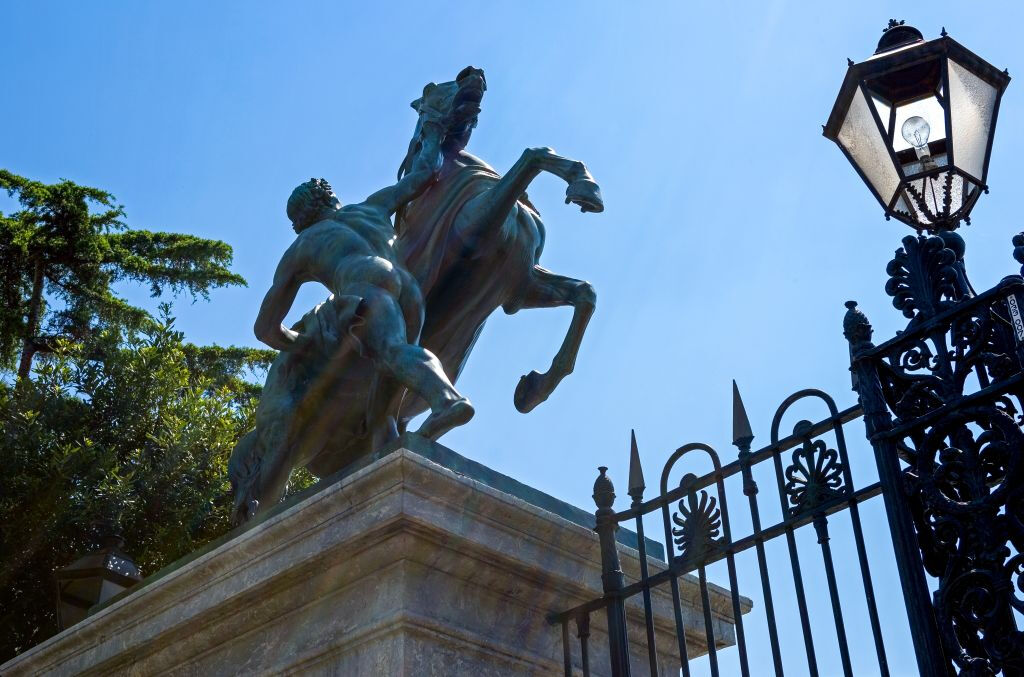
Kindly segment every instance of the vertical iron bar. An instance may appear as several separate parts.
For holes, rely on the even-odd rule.
[[[723,535],[727,552],[726,558],[731,591],[731,598],[740,664],[741,673],[742,677],[749,677],[750,674],[742,615],[739,599],[738,579],[735,562],[735,557],[732,551],[733,544],[724,482],[720,476],[717,479],[718,495],[722,518]]]
[[[643,514],[638,514],[636,518],[636,530],[638,541],[638,552],[640,561],[641,581],[644,585],[642,592],[647,640],[650,674],[655,677],[660,674],[658,667],[657,650],[650,589],[648,585],[649,575],[643,520]],[[631,508],[638,509],[642,503],[645,484],[636,440],[635,431],[631,431],[631,446],[628,493],[632,499]]]
[[[676,569],[675,563],[677,558],[674,547],[674,541],[672,536],[668,503],[664,502],[662,506],[663,519],[665,534],[665,546],[668,553],[667,559],[670,572],[670,587],[672,592],[676,632],[683,677],[691,677],[681,606],[681,600],[678,582],[679,573]]]
[[[821,546],[826,573],[841,659],[845,677],[852,677],[852,669],[844,621],[842,613],[828,531],[827,517],[823,513],[815,516],[813,523],[818,536],[818,542]]]
[[[748,499],[752,520],[753,532],[757,538],[755,545],[764,600],[766,617],[768,622],[768,631],[776,677],[784,677],[775,613],[763,539],[759,535],[762,530],[757,499],[758,487],[752,476],[751,468],[749,463],[750,447],[749,442],[740,447],[739,458],[741,462],[743,477],[743,490]]]
[[[742,677],[749,677],[750,673],[748,657],[740,603],[740,595],[738,589],[738,580],[734,558],[731,553],[727,557],[727,563],[730,581],[731,597],[737,640],[737,645],[739,656],[741,673]],[[731,539],[728,547],[732,548]]]
[[[602,565],[602,581],[604,594],[608,601],[606,606],[607,614],[612,677],[630,677],[629,652],[624,600],[619,593],[625,585],[624,575],[621,569],[615,537],[615,532],[618,527],[615,512],[612,508],[615,499],[614,488],[611,481],[606,475],[607,468],[602,466],[599,470],[599,476],[595,482],[593,497],[598,508],[595,514],[596,522],[595,530],[599,537]]]
[[[850,507],[851,518],[853,525],[855,539],[865,595],[881,677],[889,677],[889,670],[875,597],[859,514],[857,501],[852,501]]]
[[[894,441],[881,436],[891,428],[892,420],[888,412],[876,365],[862,353],[874,347],[870,341],[871,327],[865,316],[856,309],[856,303],[850,300],[844,326],[844,333],[850,342],[853,383],[863,409],[866,434],[873,448],[905,603],[920,674],[924,677],[947,674],[949,663],[946,659],[939,636],[913,521],[905,498],[903,479]]]
[[[708,650],[709,665],[712,677],[719,677],[719,670],[717,656],[717,650],[714,635],[714,626],[711,611],[710,600],[707,585],[705,566],[701,565],[698,569],[699,584],[702,604],[705,627],[705,633]]]
[[[570,644],[568,619],[562,620],[563,659],[564,677],[572,677],[572,672],[571,649]]]
[[[589,655],[588,640],[590,633],[590,617],[589,613],[583,613],[576,617],[578,638],[580,639],[581,651],[581,666],[584,677],[590,677]]]
[[[640,560],[641,579],[644,584],[642,596],[643,598],[649,660],[651,675],[656,675],[660,674],[658,669],[657,650],[650,589],[647,584],[649,578],[649,574],[643,526],[642,515],[638,515],[636,519],[636,529],[638,540],[638,548]],[[634,500],[633,508],[642,503],[642,498]]]
[[[769,622],[769,634],[772,647],[776,676],[782,677],[781,657],[778,646],[777,631],[763,545],[760,535],[761,527],[756,499],[757,485],[753,480],[749,461],[751,444],[754,436],[736,381],[733,379],[733,429],[732,434],[733,444],[739,450],[738,459],[742,473],[744,495],[748,496],[752,517],[762,585],[765,596],[767,618]],[[739,605],[739,594],[736,576],[734,556],[730,549],[728,556],[730,581],[733,591],[733,607],[737,630],[737,642],[740,650],[741,668],[744,676],[750,675],[741,612]],[[724,482],[719,475],[717,482],[723,517],[723,529],[725,538],[731,549],[733,541],[731,533]]]
[[[892,540],[916,653],[922,677],[946,674],[945,669],[946,662],[939,637],[915,530],[902,487],[902,477],[899,467],[896,445],[889,440],[872,440]],[[868,406],[864,406],[866,423],[869,432],[874,425],[867,420]]]
[[[790,512],[786,503],[783,479],[783,473],[780,454],[776,451],[773,455],[779,494],[783,518],[786,524],[785,531],[794,579],[794,583],[808,663],[809,674],[813,677],[818,677],[818,671],[802,577],[793,528],[790,521]]]
[[[870,571],[859,513],[858,502],[851,497],[849,508],[852,523],[865,596],[881,677],[889,677],[889,670]],[[847,492],[852,493],[855,489],[845,439],[843,424],[837,423],[833,428],[842,465]],[[826,401],[833,416],[838,412],[834,403],[830,398]]]

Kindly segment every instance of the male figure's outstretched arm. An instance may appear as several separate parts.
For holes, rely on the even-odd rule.
[[[299,334],[282,324],[295,299],[300,283],[292,269],[291,260],[291,249],[289,249],[282,258],[275,273],[273,284],[263,299],[254,327],[254,331],[257,338],[269,346],[278,350],[287,351],[295,348]]]
[[[440,124],[433,122],[426,122],[422,127],[421,148],[414,158],[409,172],[395,184],[376,192],[367,198],[362,204],[383,209],[389,217],[407,202],[419,196],[436,177],[442,162],[440,147],[444,134]]]

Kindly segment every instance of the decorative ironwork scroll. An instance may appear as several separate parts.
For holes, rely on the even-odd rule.
[[[868,432],[876,451],[894,449],[902,460],[900,491],[908,505],[924,570],[939,583],[930,603],[946,666],[955,665],[962,676],[1024,675],[1024,633],[1017,627],[1013,611],[1024,612],[1024,417],[1024,374],[1022,370],[1024,279],[1012,275],[982,294],[975,293],[965,275],[962,238],[952,232],[933,236],[907,237],[887,268],[890,278],[886,290],[909,321],[905,331],[877,347],[870,342],[871,328],[866,318],[851,301],[844,325],[850,344],[857,388],[866,417],[885,412],[889,421]],[[1015,257],[1024,263],[1024,236],[1014,237]]]

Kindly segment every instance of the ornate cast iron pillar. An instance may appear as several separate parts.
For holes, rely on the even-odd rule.
[[[850,345],[854,389],[858,392],[876,459],[921,674],[945,675],[955,668],[971,677],[1024,674],[1024,635],[1016,627],[1013,610],[1024,612],[1024,432],[1024,376],[1022,369],[1024,279],[1015,275],[978,295],[966,275],[963,239],[954,232],[988,188],[988,172],[1000,102],[1011,77],[942,32],[932,40],[902,21],[890,20],[873,55],[859,63],[851,62],[823,134],[837,143],[889,218],[905,223],[918,233],[904,238],[887,268],[886,291],[908,321],[906,329],[878,346],[871,344],[871,325],[850,301],[843,329]],[[929,596],[926,574],[938,580],[937,593]],[[1015,255],[1024,260],[1024,237],[1017,237]]]
[[[922,676],[947,674],[944,666],[948,664],[943,655],[925,576],[913,521],[906,499],[896,446],[893,440],[881,437],[892,429],[892,420],[888,412],[875,365],[864,357],[875,346],[870,340],[873,330],[866,316],[858,309],[855,301],[847,301],[848,310],[844,322],[844,333],[850,345],[852,381],[863,411],[867,437],[872,442],[896,561],[904,596],[917,662]]]
[[[908,236],[888,266],[887,292],[909,321],[905,330],[878,346],[871,343],[871,326],[853,302],[849,302],[843,330],[850,343],[853,383],[863,407],[868,436],[874,449],[921,674],[942,676],[954,669],[963,676],[1024,675],[1024,633],[1015,625],[1014,610],[1024,611],[1024,387],[1024,326],[1020,309],[1024,304],[1024,278],[1013,274],[989,290],[976,294],[965,277],[963,240],[953,232],[934,235]],[[1024,260],[1024,236],[1014,237],[1015,257]],[[938,580],[937,592],[929,595],[926,575]]]

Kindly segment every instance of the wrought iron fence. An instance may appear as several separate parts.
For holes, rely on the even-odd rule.
[[[889,673],[858,505],[882,493],[878,482],[855,486],[843,426],[861,416],[859,406],[840,410],[831,397],[820,390],[802,390],[785,399],[772,421],[771,444],[751,452],[753,437],[738,391],[734,391],[734,443],[739,450],[737,459],[723,466],[717,451],[704,443],[682,445],[668,459],[660,476],[657,496],[644,501],[645,486],[635,436],[632,443],[628,493],[633,502],[628,510],[613,511],[614,489],[603,467],[594,488],[603,570],[604,596],[550,617],[562,626],[565,675],[571,675],[576,664],[589,676],[589,615],[604,610],[607,617],[612,675],[630,675],[630,652],[625,612],[626,599],[639,595],[643,601],[646,649],[645,672],[667,675],[675,666],[659,665],[650,590],[665,584],[671,589],[679,665],[684,676],[690,676],[691,648],[687,645],[679,579],[696,573],[708,666],[712,676],[720,673],[707,571],[710,564],[726,561],[740,674],[764,674],[764,669],[751,670],[735,556],[753,548],[757,555],[759,586],[775,675],[784,674],[772,581],[764,545],[774,539],[785,539],[798,608],[807,672],[817,675],[818,666],[796,533],[802,527],[813,526],[827,580],[829,599],[844,674],[852,674],[849,645],[829,535],[829,518],[837,512],[848,510],[856,544],[858,569],[868,610],[870,632],[880,674]],[[646,515],[660,516],[666,545],[667,567],[651,575],[641,537],[639,580],[626,584],[614,544],[613,536],[618,525],[632,521],[639,535],[643,533]],[[761,491],[753,475],[762,463],[773,471],[781,520],[762,526]],[[725,480],[739,476],[752,533],[734,538]],[[823,403],[828,416],[815,423],[801,419],[789,434],[780,437],[783,419],[794,404],[809,398]],[[675,487],[669,481],[680,461],[699,455],[711,463],[712,471],[700,477],[686,472]],[[570,623],[577,623],[579,641],[578,664],[570,640]]]
[[[753,435],[738,393],[734,391],[734,443],[740,451],[736,460],[723,466],[716,451],[706,444],[687,444],[671,455],[661,474],[657,497],[644,501],[645,484],[634,437],[629,470],[630,508],[616,513],[612,482],[602,467],[594,488],[603,571],[604,596],[551,616],[551,622],[562,626],[565,675],[579,667],[589,676],[590,615],[603,609],[607,619],[611,675],[630,675],[631,666],[625,601],[642,596],[646,636],[644,670],[656,675],[675,671],[673,666],[659,665],[650,591],[665,584],[671,588],[679,664],[683,675],[689,677],[691,659],[683,620],[680,579],[696,572],[709,672],[720,675],[706,568],[725,560],[740,674],[765,674],[765,666],[751,671],[735,557],[753,548],[774,673],[784,675],[775,593],[764,549],[775,539],[785,539],[805,658],[799,672],[820,674],[796,534],[802,527],[813,526],[824,570],[841,673],[853,675],[853,662],[829,531],[830,518],[841,512],[849,516],[861,580],[877,674],[890,674],[859,507],[881,494],[918,672],[923,676],[1024,677],[1024,634],[1018,625],[1024,605],[1024,276],[1010,275],[990,290],[976,294],[965,274],[963,240],[953,231],[907,237],[887,268],[887,292],[908,320],[907,328],[879,346],[871,342],[872,328],[865,315],[850,301],[843,331],[850,344],[851,370],[860,405],[840,411],[830,396],[818,390],[803,390],[785,399],[773,419],[770,445],[751,452]],[[855,485],[843,426],[861,417],[872,448],[877,481]],[[640,537],[640,578],[626,582],[613,539],[616,528],[632,520]],[[651,574],[643,544],[644,516],[661,517],[668,565]],[[782,519],[764,528],[755,471],[767,465],[773,472]],[[733,537],[725,480],[739,477],[749,513],[750,535]],[[829,414],[815,424],[801,419],[787,436],[779,438],[783,418],[794,404],[808,398],[823,402]],[[702,476],[685,473],[677,486],[668,486],[677,463],[702,454],[713,468]],[[1024,265],[1024,232],[1014,237],[1014,257]],[[578,655],[570,640],[569,623],[577,623]]]

